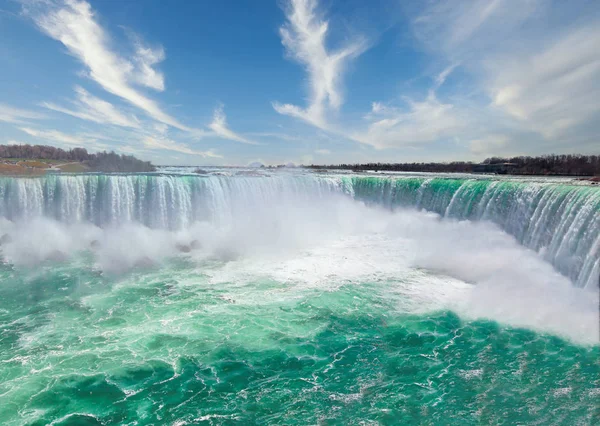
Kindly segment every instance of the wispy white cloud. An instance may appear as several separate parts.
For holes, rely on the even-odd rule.
[[[315,153],[321,155],[330,155],[331,153],[331,151],[327,149],[319,149],[315,150]]]
[[[80,132],[76,135],[79,139],[105,141],[118,151],[128,153],[147,156],[151,151],[169,151],[173,153],[182,153],[195,156],[218,158],[223,158],[212,149],[204,150],[195,149],[186,143],[178,140],[179,138],[194,139],[194,134],[187,132],[172,131],[168,126],[162,123],[155,122],[135,128],[119,127],[105,128],[103,132]],[[172,153],[166,158],[158,157],[153,153],[154,157],[162,163],[172,157]],[[166,155],[162,152],[158,155]],[[175,136],[170,134],[175,132]]]
[[[434,54],[451,61],[459,61],[470,74],[472,89],[488,97],[490,102],[480,108],[498,111],[513,119],[512,129],[537,133],[541,138],[537,143],[540,151],[544,143],[549,147],[572,150],[600,131],[600,55],[597,47],[600,43],[600,13],[590,2],[575,0],[568,4],[549,0],[531,0],[520,2],[518,8],[509,0],[447,0],[428,4],[413,21],[416,36]],[[477,137],[477,147],[495,138],[494,132],[488,137]],[[528,146],[521,144],[520,148],[526,150],[536,143],[529,142]],[[490,149],[501,145],[490,142]],[[511,141],[504,141],[502,146],[510,145]]]
[[[164,59],[164,51],[160,49],[150,49],[138,45],[133,60],[125,58],[111,48],[108,35],[98,23],[89,3],[75,0],[67,0],[60,5],[44,3],[44,10],[33,12],[33,17],[39,28],[51,37],[61,42],[73,56],[79,59],[87,68],[89,77],[110,93],[120,97],[146,112],[151,117],[156,120],[182,130],[189,130],[186,126],[162,110],[155,101],[147,97],[133,87],[132,82],[159,90],[164,90],[164,79],[152,66]]]
[[[26,127],[19,127],[20,130],[37,139],[55,144],[71,147],[82,147],[92,150],[115,150],[120,153],[126,153],[138,155],[145,155],[153,151],[167,151],[208,158],[223,158],[212,150],[200,150],[194,149],[184,143],[176,141],[169,137],[165,126],[158,124],[147,129],[113,128],[114,132],[110,131],[105,133],[89,132],[78,132],[74,134],[62,132],[57,130]],[[169,158],[165,157],[163,161]]]
[[[262,138],[267,138],[293,142],[302,141],[306,139],[302,137],[279,132],[251,132],[249,133],[245,133],[249,136],[257,137]]]
[[[479,58],[486,51],[495,51],[502,48],[503,42],[517,39],[516,35],[522,30],[523,23],[535,15],[547,0],[525,0],[519,3],[519,7],[515,7],[514,2],[507,0],[444,0],[436,2],[422,2],[423,6],[412,20],[414,33],[421,43],[433,52],[442,52],[453,60],[467,61]]]
[[[364,118],[370,122],[367,129],[356,131],[349,136],[353,139],[379,149],[413,145],[417,146],[426,143],[454,137],[466,129],[470,120],[468,114],[461,108],[449,102],[439,101],[436,92],[456,66],[455,64],[444,69],[433,79],[434,83],[429,89],[427,97],[421,102],[408,97],[402,97],[408,108],[400,108],[388,105],[381,102],[373,102],[371,111]]]
[[[42,114],[33,111],[12,107],[8,105],[0,103],[0,122],[4,122],[16,124],[23,124],[31,120],[37,120],[46,118],[46,116]]]
[[[135,49],[134,62],[137,67],[137,71],[134,75],[135,81],[147,87],[160,91],[165,91],[164,75],[153,67],[165,59],[165,53],[163,47],[152,48],[145,46],[138,36],[133,36],[134,38]]]
[[[400,95],[401,103],[394,99],[374,102],[371,109],[364,117],[368,124],[350,123],[342,118],[339,125],[331,125],[327,113],[340,107],[339,82],[347,59],[361,52],[360,48],[341,49],[340,63],[329,60],[337,56],[328,53],[325,45],[328,23],[317,15],[317,0],[291,1],[286,24],[281,31],[284,45],[291,56],[306,66],[312,91],[309,106],[305,109],[292,105],[274,104],[278,112],[298,117],[324,130],[380,149],[407,146],[422,147],[432,143],[444,142],[474,155],[491,155],[495,152],[544,153],[544,146],[572,150],[577,143],[589,151],[590,131],[597,134],[600,128],[600,58],[597,47],[600,43],[600,13],[585,14],[585,2],[576,0],[573,4],[575,12],[551,0],[528,0],[515,7],[513,2],[506,0],[446,0],[425,3],[411,21],[415,36],[431,55],[432,64],[450,64],[433,78],[423,97]],[[438,90],[459,66],[461,86],[453,84],[443,97],[438,95]],[[526,136],[527,144],[518,143]]]
[[[380,119],[383,117],[389,117],[397,114],[400,112],[397,108],[385,103],[381,101],[375,101],[371,103],[371,109],[368,113],[364,115],[363,119],[370,121],[375,121]]]
[[[229,129],[223,107],[223,105],[220,105],[215,109],[212,122],[208,126],[214,133],[217,136],[224,139],[235,141],[247,144],[251,144],[256,145],[257,143],[246,138],[240,135]]]
[[[459,63],[453,63],[447,67],[435,77],[435,82],[433,86],[430,90],[430,94],[434,92],[440,87],[444,84],[449,75],[458,67]]]
[[[327,48],[326,43],[329,23],[319,16],[317,0],[291,0],[286,12],[287,22],[280,30],[282,42],[291,57],[306,67],[310,88],[309,106],[305,108],[290,104],[273,103],[275,110],[281,114],[293,116],[304,120],[320,128],[327,129],[331,127],[327,119],[327,115],[330,110],[336,111],[342,105],[343,99],[341,88],[342,75],[349,60],[358,56],[366,49],[366,43],[362,39],[352,42],[337,50],[331,51]]]
[[[172,140],[166,137],[151,136],[147,136],[141,140],[143,144],[146,148],[156,150],[166,150],[178,152],[190,155],[200,156],[205,158],[209,157],[214,158],[222,158],[222,156],[217,154],[213,150],[204,151],[200,151],[192,149],[185,145]]]
[[[499,153],[503,153],[503,150],[508,146],[510,142],[510,138],[508,136],[501,134],[491,134],[479,139],[477,139],[470,141],[469,146],[470,149],[475,155],[482,156],[498,155]]]
[[[160,123],[155,123],[154,126],[153,125],[155,131],[162,135],[166,135],[168,132],[168,126],[164,124]]]
[[[489,82],[487,87],[494,104],[522,122],[525,126],[550,139],[562,135],[571,128],[590,121],[600,113],[600,54],[598,48],[600,44],[600,21],[596,25],[578,28],[563,35],[539,52],[514,56],[512,60],[490,59],[485,68]]]
[[[428,96],[424,101],[415,101],[405,97],[409,109],[392,109],[388,108],[384,116],[372,122],[365,131],[358,131],[349,135],[353,139],[380,149],[412,145],[416,146],[442,139],[451,138],[463,132],[467,124],[467,119],[460,110],[450,103],[443,103],[433,96]]]
[[[420,144],[452,136],[457,131],[465,126],[465,117],[450,103],[440,101],[435,93],[454,69],[458,66],[458,62],[454,62],[437,75],[427,96],[422,102],[404,96],[403,98],[408,107],[402,109],[390,106],[382,102],[373,102],[371,111],[365,117],[369,122],[366,128],[355,125],[334,125],[328,119],[328,112],[337,110],[341,105],[343,100],[340,87],[342,74],[349,60],[356,57],[365,50],[366,44],[360,39],[333,53],[329,52],[326,46],[326,38],[328,31],[328,21],[322,19],[318,14],[316,0],[292,0],[287,13],[287,24],[280,30],[284,46],[292,57],[307,67],[311,92],[310,103],[306,110],[294,105],[274,104],[275,109],[280,113],[298,117],[321,129],[361,143],[373,146],[379,149]]]
[[[72,135],[55,130],[40,130],[31,128],[23,127],[18,128],[27,134],[36,138],[42,139],[48,141],[53,141],[62,143],[70,145],[82,146],[86,144],[86,142],[90,142],[90,139],[81,137],[76,135]]]
[[[126,127],[139,128],[140,124],[136,117],[132,116],[127,116],[110,103],[92,95],[81,87],[77,86],[75,90],[78,100],[73,102],[75,109],[72,109],[49,102],[43,102],[41,105],[46,108],[82,119],[91,121],[102,124],[111,124]]]
[[[64,146],[68,148],[76,147],[80,147],[95,151],[107,150],[109,147],[91,135],[77,134],[69,134],[57,130],[37,129],[26,127],[21,127],[18,129],[31,136],[36,138],[36,144],[42,141],[48,142],[54,145]]]
[[[168,127],[179,129],[194,140],[212,136],[249,144],[254,142],[228,128],[222,107],[217,109],[208,130],[188,127],[164,111],[157,102],[142,93],[139,88],[144,87],[159,91],[165,91],[165,76],[156,67],[166,56],[163,46],[148,47],[136,33],[126,29],[132,50],[128,56],[123,53],[126,49],[117,48],[99,22],[90,4],[84,0],[48,1],[29,3],[24,10],[44,33],[62,43],[71,55],[80,60],[85,67],[85,75],[100,85],[104,90],[123,99],[146,113],[152,121],[142,123],[133,115],[125,113],[112,104],[91,94],[81,87],[76,87],[76,100],[72,101],[72,106],[59,105],[52,102],[45,102],[41,105],[52,110],[97,123],[114,125],[131,129],[127,136],[148,149],[159,149],[207,157],[220,157],[211,150],[203,151],[195,150],[182,143],[177,142],[167,137]],[[73,144],[86,142],[83,138],[58,133],[44,132],[28,128],[38,136]]]

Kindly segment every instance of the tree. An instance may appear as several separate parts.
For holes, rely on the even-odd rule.
[[[62,160],[66,162],[79,162],[87,164],[93,171],[106,172],[150,172],[156,169],[150,162],[140,160],[130,155],[120,155],[113,152],[108,153],[104,152],[93,154],[89,154],[85,148],[74,148],[67,151],[60,148],[44,145],[25,145],[0,145],[0,158],[15,159],[41,159]]]

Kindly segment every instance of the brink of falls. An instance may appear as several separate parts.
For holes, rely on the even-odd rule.
[[[257,206],[276,205],[287,199],[308,203],[318,203],[325,198],[337,195],[347,196],[366,203],[392,209],[402,208],[421,209],[436,213],[445,218],[475,221],[491,221],[518,240],[520,244],[538,252],[559,271],[579,287],[597,286],[600,267],[600,189],[590,185],[511,179],[452,178],[291,175],[268,176],[116,175],[51,176],[40,178],[0,178],[0,215],[12,221],[27,220],[41,216],[67,223],[86,221],[102,227],[134,222],[153,228],[173,230],[183,229],[198,221],[225,223],[232,220],[232,215]]]
[[[600,389],[598,286],[600,254],[600,188],[563,179],[533,179],[435,175],[380,175],[243,172],[214,169],[202,176],[170,173],[127,175],[54,175],[36,178],[0,177],[0,422],[2,426],[146,425],[391,424],[597,424]]]

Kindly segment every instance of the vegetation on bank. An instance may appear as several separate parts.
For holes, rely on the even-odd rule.
[[[481,163],[465,162],[433,163],[376,163],[354,164],[316,165],[305,166],[312,169],[344,169],[356,171],[392,171],[415,172],[462,173],[489,173],[519,175],[551,175],[574,176],[600,176],[600,155],[552,155],[533,157],[524,156],[508,158],[493,157],[487,159]]]
[[[149,172],[157,170],[150,162],[140,160],[131,155],[117,154],[113,152],[88,153],[85,148],[74,148],[69,150],[43,145],[0,145],[0,174],[12,174],[35,175],[43,174],[49,171],[56,172],[78,173],[85,172]]]

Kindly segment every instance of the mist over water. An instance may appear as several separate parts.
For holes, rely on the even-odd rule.
[[[186,175],[111,175],[52,176],[36,179],[0,178],[0,215],[13,222],[26,221],[42,217],[54,219],[64,224],[89,223],[105,229],[125,224],[139,224],[149,228],[177,231],[205,222],[221,227],[238,227],[242,235],[254,232],[261,234],[270,224],[264,222],[284,208],[282,215],[316,214],[315,223],[328,227],[328,215],[319,213],[338,206],[331,198],[344,198],[391,210],[402,208],[422,210],[436,213],[443,217],[461,220],[492,222],[517,239],[520,244],[536,251],[578,287],[597,287],[600,268],[600,192],[597,187],[553,182],[506,179],[502,180],[437,177],[379,177],[297,174],[224,176],[220,174],[201,177]],[[292,234],[295,222],[282,224]],[[343,223],[345,215],[341,214],[334,219]]]
[[[595,413],[591,402],[598,391],[598,277],[600,265],[600,190],[591,186],[509,180],[285,174],[268,176],[96,175],[0,179],[0,228],[2,256],[0,295],[7,302],[1,311],[0,399],[11,402],[0,408],[0,420],[7,424],[90,421],[123,423],[133,412],[142,424],[209,421],[214,424],[369,419],[385,424],[393,419],[412,420],[424,410],[441,421],[457,414],[457,406],[468,406],[472,422],[494,422],[512,407],[529,404],[526,417],[590,420]],[[522,389],[499,401],[497,393],[517,380]]]

